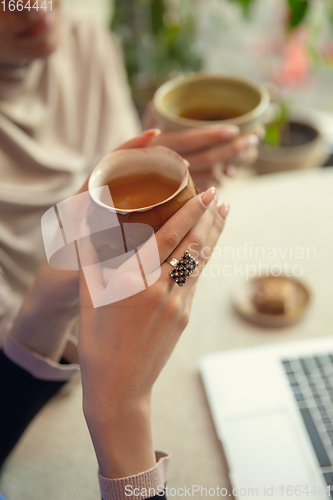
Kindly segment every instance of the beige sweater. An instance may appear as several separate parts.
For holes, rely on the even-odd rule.
[[[41,233],[41,217],[48,208],[74,194],[81,186],[98,159],[112,149],[138,133],[140,125],[132,104],[118,49],[112,37],[89,22],[71,22],[64,24],[62,42],[58,50],[45,60],[36,61],[26,68],[5,68],[0,66],[0,345],[9,324],[14,317],[25,293],[32,283],[39,266],[45,257]],[[104,500],[148,497],[142,491],[155,491],[164,484],[169,460],[164,453],[156,453],[157,465],[152,469],[132,477],[113,480],[99,476],[101,491]],[[79,368],[75,365],[64,367],[25,349],[7,335],[4,350],[11,360],[38,378],[68,380]],[[126,486],[131,491],[141,491],[141,496],[127,494]]]
[[[49,58],[35,61],[26,68],[5,68],[0,66],[0,341],[7,324],[15,314],[24,294],[32,283],[37,270],[45,256],[41,234],[41,217],[48,208],[75,193],[83,183],[97,160],[103,155],[139,132],[139,123],[133,107],[120,56],[115,42],[110,35],[88,21],[65,21],[61,45]]]

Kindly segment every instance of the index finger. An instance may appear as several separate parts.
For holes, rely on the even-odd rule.
[[[240,133],[239,129],[236,125],[226,124],[225,125],[215,126],[209,126],[192,129],[176,131],[177,132],[169,131],[163,132],[162,134],[154,138],[153,145],[162,145],[174,150],[181,154],[186,154],[186,152],[192,152],[194,151],[208,148],[216,143],[227,142],[237,137]]]
[[[191,199],[179,210],[156,232],[155,237],[159,254],[160,262],[163,263],[167,258],[181,242],[189,231],[193,228],[208,208],[210,204],[217,194],[217,192],[214,186],[203,193]],[[141,258],[149,262],[149,256],[153,250],[152,245],[150,245],[148,241],[141,249]]]

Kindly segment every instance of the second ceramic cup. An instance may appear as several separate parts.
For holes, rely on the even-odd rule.
[[[178,130],[216,124],[230,123],[238,126],[242,132],[252,131],[259,125],[263,123],[269,102],[269,95],[264,86],[251,80],[236,76],[201,72],[175,78],[162,85],[154,95],[154,105],[160,127],[165,130]]]

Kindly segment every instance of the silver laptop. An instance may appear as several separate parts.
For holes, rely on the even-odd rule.
[[[207,354],[200,361],[200,369],[218,438],[222,443],[229,467],[229,473],[235,496],[259,499],[277,498],[314,499],[318,500],[331,499],[330,490],[333,483],[333,336],[316,339]]]

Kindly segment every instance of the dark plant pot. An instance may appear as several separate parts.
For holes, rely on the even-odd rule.
[[[256,170],[259,175],[284,171],[314,168],[322,166],[327,158],[329,154],[327,146],[321,132],[313,125],[308,123],[293,120],[288,123],[288,127],[282,133],[281,146],[269,146],[265,144],[261,144],[259,148],[259,156],[256,165]]]

